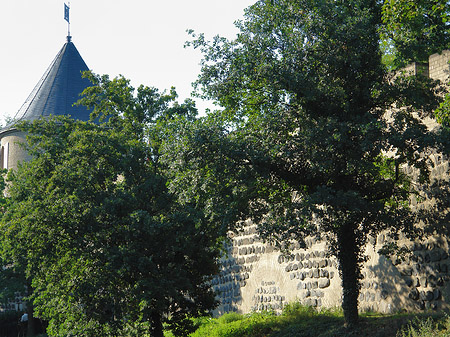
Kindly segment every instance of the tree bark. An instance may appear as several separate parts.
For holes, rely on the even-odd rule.
[[[343,299],[342,306],[344,314],[345,326],[351,328],[357,325],[359,316],[358,315],[358,300],[360,288],[359,279],[360,279],[359,250],[360,248],[357,242],[356,229],[354,225],[344,225],[341,230],[338,236],[339,252],[338,250],[339,269],[342,279]]]
[[[150,335],[153,337],[164,337],[163,328],[163,326],[161,320],[161,316],[158,312],[154,312],[150,315],[151,325],[151,330]]]
[[[27,307],[28,320],[27,325],[27,337],[34,337],[36,334],[36,326],[34,316],[34,309],[32,304],[28,302]]]
[[[27,301],[26,306],[27,313],[28,317],[27,328],[27,337],[34,337],[36,334],[36,328],[34,316],[34,307],[31,301]],[[27,294],[28,296],[32,294],[33,290],[30,284],[27,284]]]

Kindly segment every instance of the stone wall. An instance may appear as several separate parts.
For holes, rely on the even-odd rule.
[[[261,242],[256,235],[256,226],[248,221],[244,229],[236,233],[230,233],[231,244],[227,246],[228,254],[222,258],[222,269],[220,275],[213,280],[212,285],[221,303],[215,313],[219,315],[229,311],[246,312],[269,310],[280,311],[289,302],[298,301],[305,305],[330,308],[340,306],[342,297],[341,281],[337,267],[336,259],[327,255],[326,243],[309,239],[307,249],[294,248],[289,255],[285,255],[273,247]],[[365,252],[369,260],[364,264],[359,304],[361,310],[389,313],[405,310],[410,311],[447,308],[450,301],[450,265],[448,240],[442,238],[432,237],[422,242],[410,243],[410,247],[413,253],[402,261],[396,258],[391,260],[377,253],[386,239],[382,234],[367,245]]]
[[[439,54],[434,54],[429,57],[429,74],[430,78],[443,81],[443,82],[447,82],[450,74],[450,67],[449,63],[450,57],[450,50],[446,50]]]
[[[326,243],[308,239],[306,249],[294,248],[289,256],[283,255],[273,247],[262,242],[256,234],[256,225],[248,220],[242,230],[230,233],[230,243],[227,247],[227,255],[222,258],[222,269],[220,275],[213,280],[212,285],[221,303],[214,314],[235,311],[245,313],[253,311],[270,310],[280,311],[289,302],[296,301],[315,307],[337,307],[341,305],[342,296],[341,281],[337,267],[336,259],[327,255]],[[409,242],[402,238],[403,242],[411,247],[412,255],[402,261],[396,258],[392,260],[381,255],[377,252],[388,238],[382,234],[376,238],[372,238],[366,248],[367,261],[364,266],[359,301],[359,309],[388,313],[404,310],[415,311],[447,308],[450,303],[450,264],[448,239],[440,237],[431,237],[421,242]],[[428,64],[413,63],[405,69],[414,74],[422,74],[445,82],[449,75],[450,50],[442,53],[430,56]],[[435,165],[431,173],[432,179],[447,179],[449,175],[448,159],[437,153],[433,157]],[[429,128],[436,127],[434,120],[426,121]],[[410,169],[408,174],[415,174]]]

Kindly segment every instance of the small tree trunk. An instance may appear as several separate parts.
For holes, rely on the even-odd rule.
[[[150,315],[151,325],[151,331],[150,335],[153,337],[164,337],[163,330],[163,326],[161,320],[161,316],[158,312],[154,312]]]
[[[34,337],[36,334],[36,328],[34,316],[34,307],[32,301],[27,301],[26,306],[27,313],[28,317],[27,328],[27,337]],[[33,289],[30,283],[31,282],[27,282],[27,295],[29,296],[33,293]]]
[[[339,263],[339,268],[342,280],[343,298],[342,306],[344,314],[345,326],[352,329],[358,322],[358,306],[360,270],[359,259],[359,252],[360,248],[357,241],[354,225],[344,225],[339,233],[338,240],[339,250],[337,256]]]
[[[34,337],[36,334],[36,329],[34,315],[34,309],[32,304],[28,302],[27,307],[28,320],[27,325],[27,337]]]

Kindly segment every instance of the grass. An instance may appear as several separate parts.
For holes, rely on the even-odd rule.
[[[338,309],[317,311],[313,308],[294,303],[286,307],[281,315],[276,315],[271,312],[255,313],[244,315],[233,313],[229,313],[217,318],[202,318],[195,321],[200,327],[189,337],[326,337],[450,337],[450,318],[444,314],[422,314],[418,315],[408,314],[386,315],[371,313],[362,314],[359,325],[354,329],[350,331],[343,326],[344,321],[342,311]]]

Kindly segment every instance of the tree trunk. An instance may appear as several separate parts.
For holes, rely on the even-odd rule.
[[[34,337],[36,334],[36,326],[34,316],[34,309],[32,304],[28,302],[27,307],[28,320],[27,325],[27,337]]]
[[[153,337],[164,337],[163,330],[163,326],[161,320],[161,316],[158,312],[154,312],[150,315],[151,325],[151,331],[150,335]]]
[[[339,233],[338,240],[339,250],[337,256],[339,263],[339,268],[342,280],[343,298],[342,306],[344,314],[345,324],[346,327],[351,328],[355,326],[358,322],[358,301],[360,286],[359,282],[360,276],[359,253],[360,248],[357,242],[356,233],[355,234],[356,228],[352,225],[344,225]]]
[[[27,323],[27,337],[34,337],[36,334],[36,328],[34,316],[34,307],[31,301],[27,301],[26,305],[27,307],[28,322]],[[27,288],[27,295],[29,296],[31,295],[33,291],[32,287],[28,283]]]

